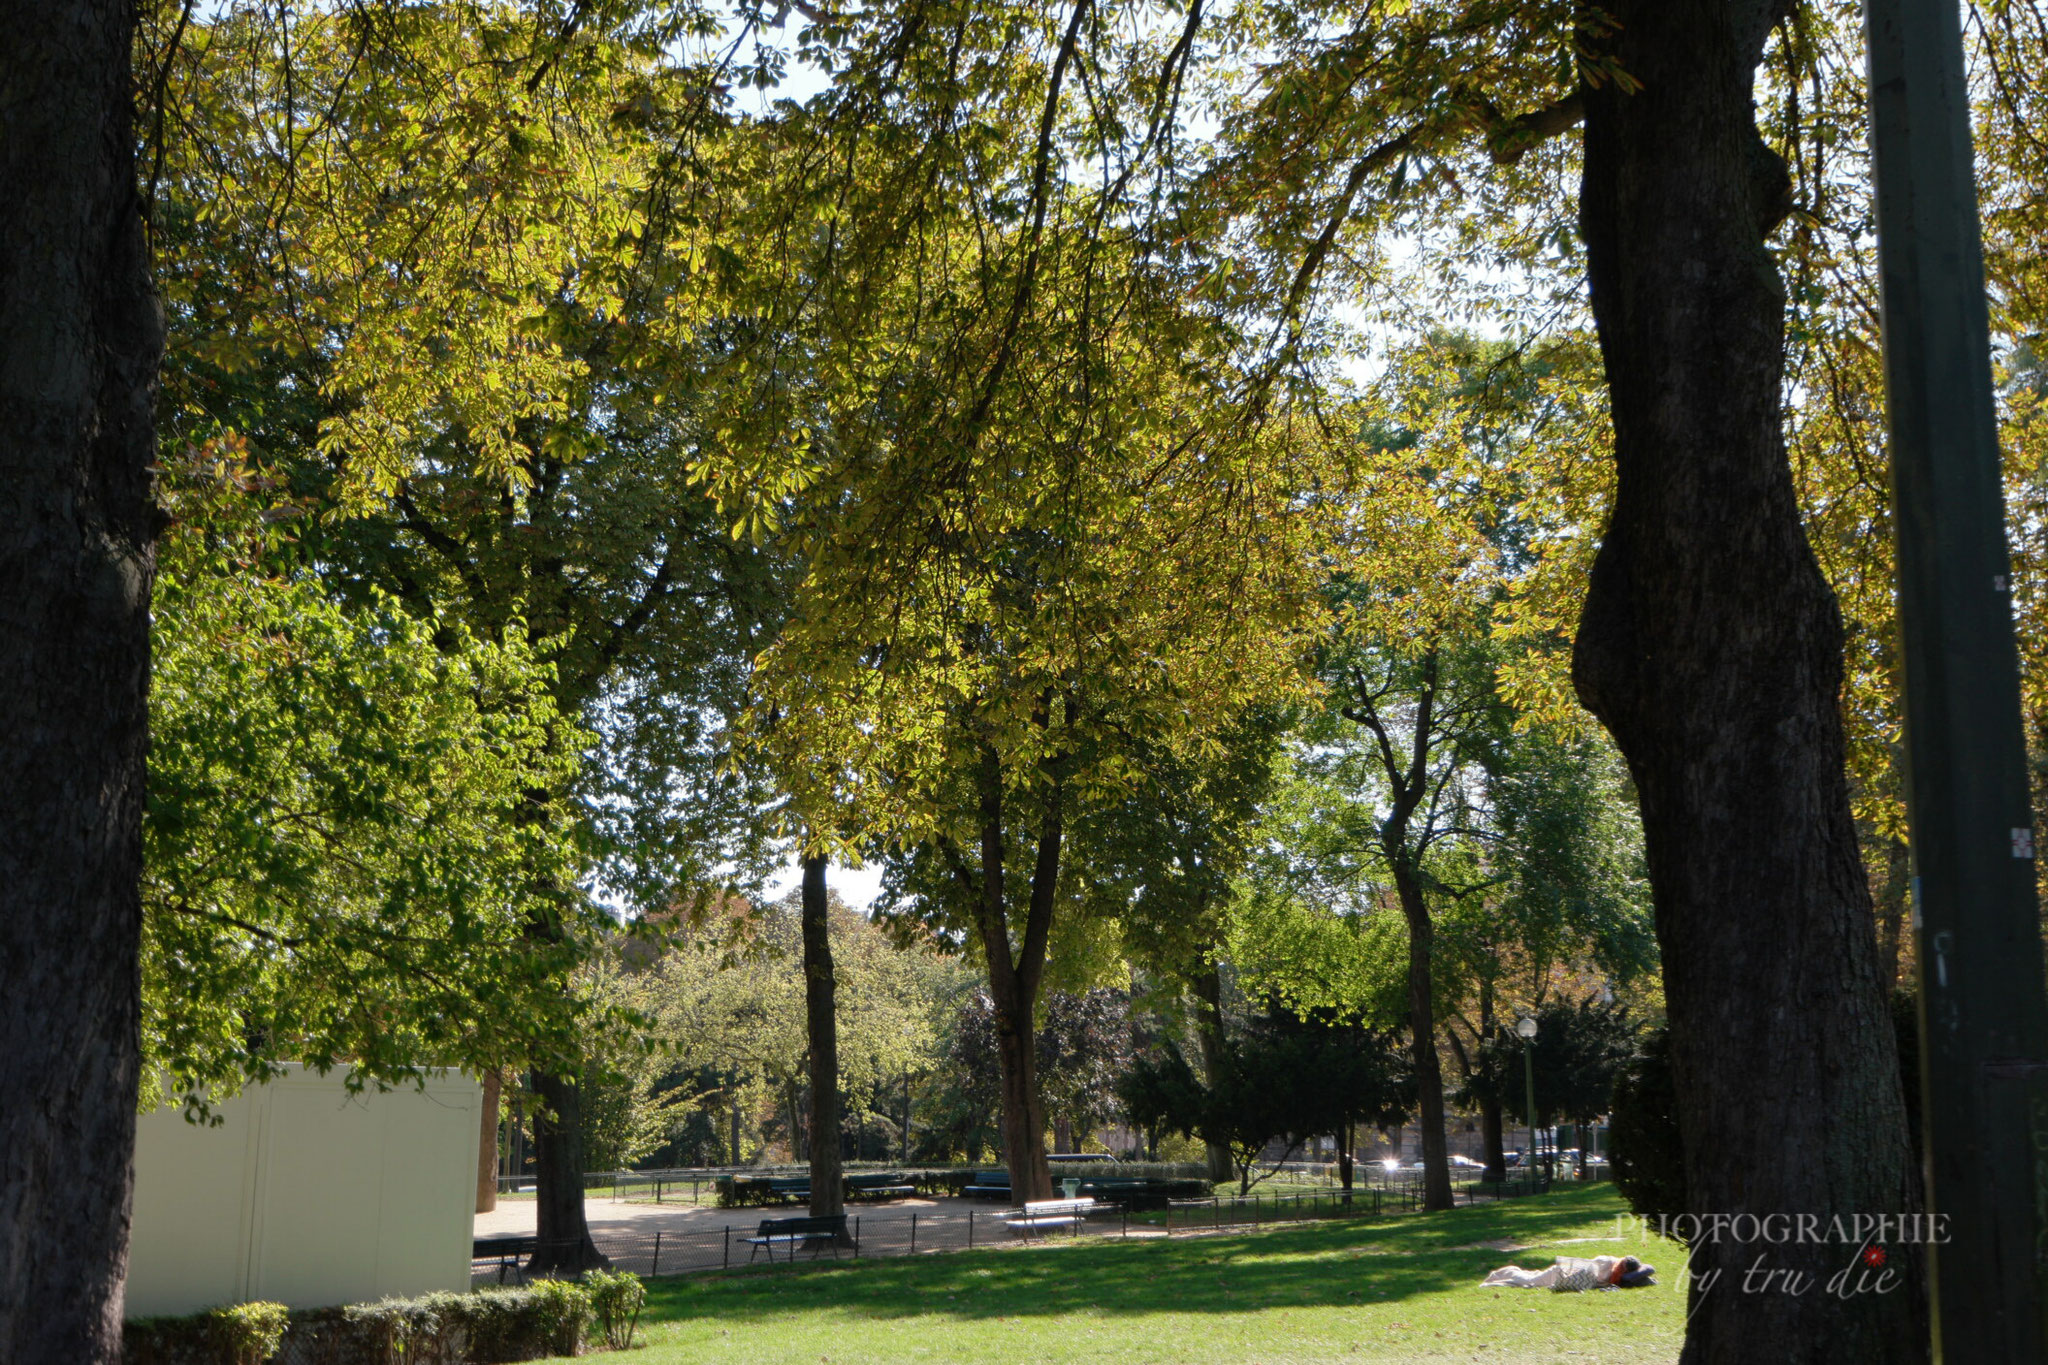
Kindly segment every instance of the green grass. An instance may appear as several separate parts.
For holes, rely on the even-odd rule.
[[[1483,1361],[1498,1365],[1544,1362],[1671,1365],[1683,1333],[1683,1293],[1672,1286],[1682,1258],[1673,1244],[1616,1238],[1623,1206],[1609,1185],[1461,1209],[1446,1214],[1321,1222],[1238,1235],[1211,1235],[1142,1242],[1101,1241],[832,1264],[651,1282],[643,1346],[619,1358],[624,1365],[682,1365],[686,1362],[1023,1362],[1040,1365],[1068,1362],[1234,1362]],[[1666,1269],[1663,1287],[1577,1295],[1476,1287],[1489,1269],[1508,1262],[1542,1266],[1558,1254],[1636,1253]]]

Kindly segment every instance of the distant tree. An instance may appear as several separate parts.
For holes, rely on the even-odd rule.
[[[1177,1044],[1169,1042],[1154,1054],[1136,1059],[1115,1088],[1128,1116],[1150,1135],[1170,1132],[1199,1137],[1229,1152],[1242,1195],[1279,1167],[1254,1178],[1257,1161],[1273,1140],[1281,1140],[1291,1154],[1311,1136],[1333,1134],[1347,1140],[1351,1126],[1361,1121],[1378,1126],[1403,1121],[1414,1108],[1414,1086],[1397,1040],[1351,1023],[1302,1016],[1277,1009],[1230,1033],[1205,1078],[1197,1076]]]
[[[1531,1044],[1503,1025],[1485,1045],[1493,1057],[1493,1071],[1505,1078],[1504,1112],[1523,1123],[1532,1122],[1527,1110],[1527,1085],[1517,1083],[1523,1048],[1528,1046],[1533,1062],[1537,1112],[1533,1122],[1540,1127],[1559,1121],[1572,1122],[1579,1130],[1580,1165],[1583,1169],[1586,1126],[1613,1110],[1616,1085],[1638,1053],[1638,1029],[1622,1006],[1610,1001],[1587,999],[1574,1002],[1554,998],[1534,1012],[1539,1032]]]
[[[1130,1063],[1131,1037],[1128,998],[1123,992],[1101,988],[1083,993],[1052,992],[1047,995],[1044,1020],[1039,1033],[1040,1081],[1053,1127],[1056,1151],[1076,1151],[1089,1129],[1109,1117],[1116,1103],[1115,1081]]]

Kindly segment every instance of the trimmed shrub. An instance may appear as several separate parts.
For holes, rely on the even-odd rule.
[[[595,1289],[575,1282],[541,1280],[530,1286],[463,1293],[450,1292],[343,1307],[288,1312],[281,1304],[248,1304],[185,1317],[140,1319],[124,1325],[124,1358],[128,1365],[261,1365],[285,1346],[294,1365],[498,1365],[579,1353],[594,1310]],[[614,1309],[628,1297],[624,1288],[610,1288]],[[633,1308],[625,1331],[629,1337],[638,1307]]]
[[[287,1330],[289,1311],[283,1304],[262,1301],[221,1307],[190,1316],[135,1319],[123,1325],[123,1356],[130,1365],[260,1365],[278,1350]]]
[[[583,1273],[577,1281],[586,1290],[596,1324],[607,1348],[613,1350],[623,1350],[630,1347],[641,1311],[646,1301],[646,1288],[640,1277],[630,1272],[620,1271],[591,1270]]]

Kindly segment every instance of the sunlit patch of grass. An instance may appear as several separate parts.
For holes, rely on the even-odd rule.
[[[1630,1252],[1677,1271],[1678,1248],[1627,1234],[1617,1223],[1625,1209],[1608,1185],[1424,1216],[1336,1220],[1243,1233],[1123,1242],[1108,1238],[1031,1248],[820,1264],[651,1282],[644,1347],[627,1357],[637,1365],[719,1361],[896,1362],[1160,1363],[1465,1360],[1666,1365],[1677,1358],[1683,1328],[1683,1298],[1669,1273],[1664,1288],[1570,1295],[1477,1287],[1487,1270],[1510,1259],[1539,1266],[1556,1256]]]

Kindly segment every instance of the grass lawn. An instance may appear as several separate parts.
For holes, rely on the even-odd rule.
[[[851,1262],[651,1282],[644,1345],[616,1358],[624,1365],[682,1365],[686,1362],[1067,1362],[1260,1362],[1271,1365],[1332,1361],[1606,1362],[1610,1365],[1671,1365],[1681,1345],[1685,1302],[1675,1283],[1683,1255],[1674,1244],[1616,1237],[1624,1206],[1608,1184],[1533,1199],[1462,1208],[1447,1214],[1333,1221],[1249,1233],[1127,1242],[1106,1239],[1027,1250],[994,1250]],[[1477,1288],[1486,1271],[1500,1264],[1544,1265],[1556,1256],[1632,1252],[1659,1266],[1664,1285],[1641,1290],[1575,1294]]]

